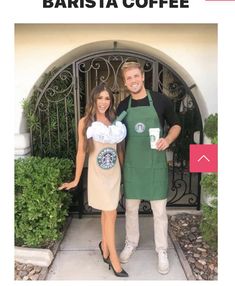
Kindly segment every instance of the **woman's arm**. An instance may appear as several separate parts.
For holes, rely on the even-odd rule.
[[[86,152],[85,154],[84,147],[84,137],[83,133],[84,125],[84,118],[81,118],[78,125],[78,148],[76,156],[76,169],[75,176],[74,180],[68,183],[63,183],[59,188],[59,190],[66,189],[66,190],[74,188],[78,185],[82,172],[85,160]]]
[[[123,140],[123,141],[117,144],[117,150],[119,161],[121,168],[122,168],[124,163],[125,147],[125,140]]]

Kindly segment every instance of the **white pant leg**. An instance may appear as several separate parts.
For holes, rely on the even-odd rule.
[[[126,214],[125,212],[126,220],[126,241],[134,247],[137,247],[138,245],[140,233],[139,235],[139,216],[138,212],[139,208],[140,200],[132,199],[126,199]]]
[[[163,199],[165,200],[156,200],[150,201],[152,210],[153,211],[154,227],[154,228],[155,249],[157,253],[160,249],[167,250],[168,246],[168,240],[167,242],[168,232],[168,219],[166,209],[167,199]]]

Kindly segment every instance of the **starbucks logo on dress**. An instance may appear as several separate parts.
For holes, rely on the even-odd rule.
[[[99,166],[103,169],[108,169],[112,168],[115,164],[117,159],[117,154],[115,149],[111,148],[105,148],[101,150],[97,157],[97,162]]]

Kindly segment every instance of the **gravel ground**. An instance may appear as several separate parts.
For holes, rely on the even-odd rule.
[[[174,234],[180,245],[196,279],[197,280],[217,280],[218,270],[217,266],[218,262],[217,260],[218,256],[217,251],[212,250],[206,242],[204,241],[199,229],[199,227],[201,220],[201,215],[195,215],[189,214],[183,213],[185,214],[179,214],[169,217],[169,223]]]
[[[17,262],[15,262],[15,280],[40,280],[42,272],[44,269],[43,267],[37,266],[30,264],[25,264]]]

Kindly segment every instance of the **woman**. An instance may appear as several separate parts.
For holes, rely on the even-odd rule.
[[[126,128],[120,121],[114,121],[115,117],[114,106],[114,98],[110,89],[103,84],[97,86],[92,90],[89,104],[87,108],[85,117],[80,119],[78,127],[78,149],[76,157],[76,171],[74,180],[68,183],[64,183],[60,186],[60,190],[65,189],[67,190],[76,187],[79,182],[84,164],[86,153],[89,153],[88,168],[88,204],[92,207],[101,210],[102,241],[99,244],[100,251],[104,262],[108,264],[116,276],[121,277],[128,277],[127,272],[121,268],[120,262],[116,251],[115,242],[115,232],[116,210],[120,195],[120,186],[121,174],[119,160],[121,164],[123,160],[122,152],[119,152],[119,159],[117,155],[117,143],[121,142],[126,137]]]

